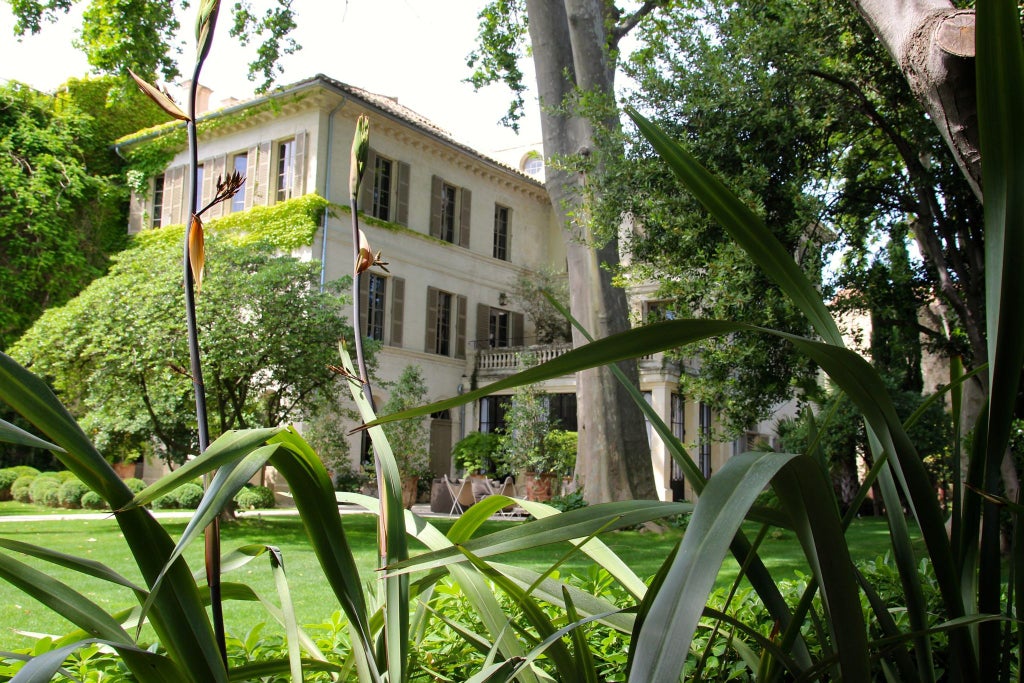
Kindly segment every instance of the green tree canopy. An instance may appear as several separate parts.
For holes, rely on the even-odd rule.
[[[46,95],[14,81],[0,87],[0,289],[5,293],[0,304],[0,348],[6,348],[26,329],[44,308],[64,303],[106,268],[108,256],[126,245],[126,216],[128,195],[120,175],[123,164],[109,147],[115,138],[130,129],[165,119],[154,106],[135,94],[108,106],[107,94],[114,82],[109,79],[71,81],[58,95]]]
[[[336,400],[336,381],[326,366],[336,361],[338,339],[352,332],[342,317],[340,297],[319,292],[319,264],[280,254],[282,243],[294,240],[301,225],[310,241],[326,201],[312,194],[259,211],[236,214],[208,224],[206,274],[198,301],[198,317],[212,432],[219,433],[232,429],[300,421],[323,404]],[[157,438],[162,455],[175,463],[195,452],[196,434],[186,343],[181,266],[182,226],[173,226],[137,234],[130,247],[117,256],[108,274],[98,279],[65,306],[49,309],[12,349],[12,355],[49,380],[98,445],[110,458],[143,448]]]

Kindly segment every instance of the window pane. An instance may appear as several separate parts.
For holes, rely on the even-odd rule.
[[[450,341],[452,305],[452,294],[444,292],[438,292],[436,342],[435,352],[440,355],[450,355]]]
[[[392,162],[388,159],[377,156],[374,170],[373,203],[371,215],[382,220],[391,220],[392,188]]]
[[[246,179],[242,184],[237,193],[232,197],[231,204],[231,211],[235,212],[244,210],[245,202],[245,195]],[[247,164],[248,158],[246,153],[235,155],[233,161],[233,170],[244,177],[247,176]]]
[[[276,197],[278,202],[291,198],[292,181],[294,174],[294,155],[295,151],[294,140],[289,140],[279,144],[278,148]]]
[[[504,260],[508,260],[509,209],[506,207],[496,205],[495,210],[493,249],[493,257]]]
[[[202,208],[204,203],[203,192],[204,179],[205,169],[204,165],[201,164],[197,166],[196,183],[197,193],[197,202],[198,206],[194,210],[198,210]]]
[[[384,325],[386,282],[386,278],[370,273],[368,283],[367,322],[366,336],[374,340],[383,341],[384,337]]]
[[[165,177],[161,175],[155,178],[154,183],[153,203],[152,212],[152,227],[161,227],[163,205]]]
[[[442,186],[441,203],[441,239],[453,243],[455,242],[456,208],[456,187],[445,184]]]

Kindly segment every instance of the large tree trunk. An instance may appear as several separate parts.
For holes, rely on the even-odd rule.
[[[957,9],[947,0],[851,0],[897,63],[916,97],[923,106],[951,149],[962,171],[978,197],[982,199],[980,150],[977,126],[974,61],[974,11]]]
[[[545,155],[555,159],[586,155],[594,148],[593,124],[575,108],[573,96],[582,92],[610,95],[613,91],[614,67],[608,55],[604,19],[605,4],[599,0],[567,0],[563,3],[546,0],[527,0],[529,28],[541,105],[541,120]],[[643,415],[607,367],[581,372],[577,377],[579,447],[576,472],[588,503],[656,497]],[[570,286],[570,310],[595,338],[602,338],[628,328],[628,309],[624,291],[612,285],[609,269],[618,264],[618,245],[614,240],[599,248],[595,247],[591,226],[581,201],[586,176],[551,163],[547,164],[546,183],[555,214],[564,227]],[[633,362],[619,364],[633,383],[637,382],[637,365]],[[576,347],[586,342],[575,330],[573,340]]]
[[[983,194],[976,98],[974,10],[956,9],[948,0],[851,0],[898,65],[915,95],[949,146],[961,170],[979,199],[983,201]],[[1015,501],[1020,487],[1019,476],[1008,448],[1000,466],[1006,496]],[[983,322],[978,321],[971,340],[976,362],[985,362],[988,356],[983,335]],[[980,378],[983,395],[988,393],[987,375]]]

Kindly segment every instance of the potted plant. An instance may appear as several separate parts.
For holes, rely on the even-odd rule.
[[[467,474],[498,473],[504,462],[498,451],[500,442],[499,435],[495,433],[472,432],[455,444],[452,452],[452,456],[456,469]]]
[[[562,494],[564,495],[570,488],[575,469],[578,444],[578,432],[559,429],[553,429],[545,435],[544,443],[545,449],[551,461],[554,465],[553,471],[562,478]]]
[[[552,484],[558,470],[560,451],[547,449],[546,438],[552,426],[548,405],[543,391],[533,384],[518,388],[513,396],[505,415],[505,433],[500,436],[499,451],[512,470],[524,472],[525,491],[527,499],[542,501],[551,499],[552,493]],[[533,359],[524,355],[523,364],[528,367],[534,363]]]
[[[429,435],[425,418],[403,420],[390,423],[383,428],[391,446],[402,478],[403,503],[407,509],[416,501],[419,478],[428,474],[428,453]],[[426,403],[426,387],[420,368],[409,364],[402,372],[397,381],[390,385],[390,397],[380,410],[381,414],[392,414]]]

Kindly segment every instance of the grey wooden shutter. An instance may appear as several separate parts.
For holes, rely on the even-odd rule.
[[[257,149],[256,160],[256,175],[253,190],[253,196],[252,205],[267,205],[270,203],[272,190],[271,179],[271,171],[272,143],[268,141],[260,143]]]
[[[307,135],[305,131],[297,132],[294,139],[294,160],[291,193],[290,197],[301,197],[305,192],[306,166],[306,147]]]
[[[513,219],[514,213],[512,209],[508,207],[507,212],[506,245],[505,256],[505,261],[512,262],[512,251]]]
[[[461,196],[460,216],[459,225],[459,234],[458,238],[460,246],[468,249],[470,241],[470,221],[471,191],[463,187],[460,192]]]
[[[243,190],[244,194],[243,201],[243,210],[249,210],[254,204],[254,199],[257,188],[259,184],[258,175],[258,165],[260,157],[259,146],[254,146],[248,150],[246,158],[246,179]]]
[[[369,273],[365,272],[359,276],[359,291],[358,293],[360,305],[360,315],[357,333],[363,337],[367,337],[369,298]]]
[[[437,303],[439,290],[432,287],[427,287],[427,309],[425,339],[425,352],[430,353],[436,353],[437,345],[437,324],[438,310]]]
[[[146,205],[146,201],[144,197],[133,190],[130,195],[129,210],[129,218],[128,231],[130,235],[141,231],[146,226],[144,219]]]
[[[482,303],[478,303],[477,308],[476,333],[475,336],[475,348],[480,349],[489,348],[489,330],[490,308],[487,304]]]
[[[212,200],[215,195],[218,180],[224,181],[226,174],[227,158],[224,154],[206,162],[204,180],[204,185],[208,184],[206,178],[209,178],[209,192],[204,188],[204,200],[200,205],[200,209],[207,202]],[[230,207],[231,199],[220,203],[211,208],[209,216],[214,218],[225,215],[226,209]]]
[[[466,339],[467,317],[467,297],[458,294],[457,298],[457,319],[455,343],[455,358],[460,358],[464,359],[466,356]]]
[[[368,153],[366,164],[358,198],[358,210],[367,215],[372,215],[373,207],[373,196],[376,179],[375,174],[376,158],[376,154],[371,148]]]
[[[395,222],[404,226],[408,226],[409,220],[409,200],[410,178],[410,164],[398,161],[397,200],[397,210],[395,218]]]
[[[168,171],[165,175],[165,183],[164,202],[161,221],[162,226],[184,223],[184,218],[187,212],[187,198],[184,191],[185,184],[186,166],[178,166]]]
[[[443,182],[440,176],[432,175],[429,224],[429,234],[433,237],[440,238],[441,234],[441,198]]]
[[[510,311],[510,317],[509,324],[510,328],[509,332],[510,346],[524,346],[524,341],[523,337],[524,329],[524,314]]]
[[[401,347],[403,344],[404,288],[405,283],[403,278],[395,277],[391,278],[392,289],[390,342],[390,346]]]

